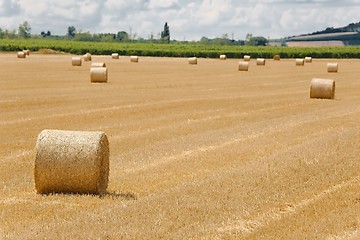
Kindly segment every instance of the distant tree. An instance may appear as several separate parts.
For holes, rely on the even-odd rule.
[[[71,38],[75,37],[76,32],[76,28],[73,26],[69,26],[67,32],[67,36]]]
[[[127,32],[123,31],[119,31],[116,36],[116,38],[120,41],[127,41],[129,38],[129,34]]]
[[[246,40],[246,45],[255,46],[267,46],[265,45],[269,42],[268,41],[265,37],[261,37],[262,36],[258,37],[252,37],[248,40]]]
[[[46,32],[42,31],[41,34],[42,37],[46,37],[51,36],[51,32],[49,30]]]
[[[31,36],[31,28],[30,24],[27,21],[23,22],[23,23],[19,25],[18,31],[18,35],[23,38],[30,38]]]
[[[164,26],[164,30],[161,33],[161,40],[163,40],[165,42],[169,43],[170,41],[170,32],[169,27],[167,23],[167,21]]]

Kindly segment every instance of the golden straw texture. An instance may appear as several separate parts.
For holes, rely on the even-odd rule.
[[[315,98],[334,99],[335,97],[335,81],[330,79],[324,79],[314,78],[311,80],[310,87],[310,98]]]
[[[257,58],[257,65],[262,66],[264,66],[266,61],[264,58]]]
[[[34,173],[36,191],[39,193],[72,193],[95,194],[100,194],[105,193],[108,184],[109,168],[109,145],[107,137],[104,132],[91,132],[73,131],[51,130],[43,130],[38,137],[36,147],[36,153]]]
[[[119,59],[119,54],[117,53],[112,53],[112,56],[111,54],[112,59]]]
[[[296,61],[296,66],[304,66],[304,62],[305,62],[303,58],[297,58]]]
[[[95,62],[91,64],[92,69],[93,68],[100,67],[106,67],[106,64],[103,62]]]
[[[189,58],[188,61],[189,64],[195,64],[193,65],[197,64],[197,58],[195,57],[191,57],[193,58]]]
[[[72,66],[81,66],[82,64],[82,59],[79,57],[72,57]]]
[[[338,71],[338,63],[328,63],[327,66],[327,72],[332,73],[337,73]]]
[[[103,67],[94,67],[90,69],[90,76],[91,82],[95,82],[106,83],[108,78],[107,68]]]
[[[21,51],[17,53],[17,58],[26,58],[26,54],[22,51]]]
[[[312,63],[312,57],[305,57],[305,59],[304,59],[306,63]]]
[[[92,61],[92,55],[89,53],[87,53],[83,56],[84,60],[85,61]]]
[[[248,71],[249,66],[249,62],[244,62],[240,61],[238,66],[238,70],[241,71]]]
[[[137,63],[139,60],[138,56],[130,56],[130,62],[132,62]]]
[[[248,55],[244,55],[244,56],[243,60],[246,61],[250,61],[251,59],[252,58]]]

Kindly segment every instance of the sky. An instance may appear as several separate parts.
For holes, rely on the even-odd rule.
[[[31,34],[39,34],[43,31],[49,31],[54,35],[65,35],[68,27],[73,26],[79,31],[95,33],[116,33],[120,31],[136,34],[136,38],[141,37],[147,39],[152,35],[157,39],[166,21],[170,28],[171,39],[182,40],[199,40],[204,36],[210,38],[221,37],[225,34],[234,39],[244,39],[248,33],[254,36],[263,36],[267,38],[278,38],[291,36],[323,30],[327,27],[341,27],[353,23],[360,22],[360,0],[226,0],[201,0],[197,1],[183,0],[0,0],[0,28],[9,30],[18,29],[19,24],[27,20],[31,27]]]

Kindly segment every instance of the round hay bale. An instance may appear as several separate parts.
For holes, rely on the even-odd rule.
[[[327,66],[327,72],[332,73],[337,73],[338,71],[338,63],[328,63]]]
[[[194,65],[198,64],[197,63],[197,58],[195,57],[190,57],[192,58],[188,58],[188,63]]]
[[[137,56],[130,56],[130,62],[138,63],[137,62],[139,61],[139,57]]]
[[[305,57],[305,59],[304,59],[306,63],[312,63],[312,57]]]
[[[81,66],[82,65],[82,61],[81,57],[72,57],[72,66]]]
[[[17,58],[26,58],[26,54],[22,51],[19,51],[17,54]]]
[[[330,79],[324,79],[314,78],[311,80],[310,87],[310,98],[319,98],[330,99],[334,99],[335,95],[335,81]]]
[[[51,193],[71,193],[94,194],[101,194],[106,193],[106,189],[108,184],[109,168],[109,144],[107,136],[104,132],[91,132],[73,131],[51,130],[44,130],[38,135],[36,146],[36,154],[34,172],[35,187],[37,192],[42,194]]]
[[[92,67],[90,70],[90,78],[91,82],[106,83],[108,79],[107,67]]]
[[[304,59],[302,58],[297,58],[296,61],[296,66],[304,66]]]
[[[87,53],[83,56],[84,60],[85,61],[92,61],[92,55],[89,53]]]
[[[257,65],[262,66],[264,66],[266,61],[264,58],[257,58]]]
[[[280,56],[278,55],[274,55],[273,60],[278,61],[280,61]]]
[[[248,71],[249,66],[249,62],[246,62],[240,61],[238,66],[238,70],[241,71]]]
[[[250,61],[251,60],[251,56],[247,55],[244,55],[243,60],[246,61]]]
[[[93,68],[104,67],[105,69],[106,65],[104,62],[95,62],[91,64],[91,68]]]
[[[227,56],[225,55],[220,55],[220,60],[226,60],[227,58]]]
[[[119,54],[117,53],[112,53],[112,56],[111,54],[112,59],[119,59]]]
[[[25,55],[29,56],[30,54],[30,50],[27,49],[25,50],[22,51],[26,54]]]

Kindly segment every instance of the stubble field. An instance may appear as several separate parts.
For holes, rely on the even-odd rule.
[[[0,54],[0,239],[248,239],[358,239],[360,235],[360,77],[360,59],[316,59],[302,67],[295,66],[295,59],[276,61],[268,59],[265,66],[257,66],[253,59],[248,72],[239,72],[237,68],[238,60],[198,59],[198,65],[189,65],[184,58],[140,58],[139,63],[130,63],[128,56],[115,61],[109,56],[93,56],[93,62],[106,62],[110,81],[106,84],[91,84],[89,77],[90,62],[84,62],[82,67],[71,67],[71,55],[49,55],[31,54],[27,59],[17,59],[15,54]],[[110,141],[110,171],[108,193],[104,196],[60,194],[48,195],[36,195],[33,177],[36,138],[43,129],[105,131]],[[309,99],[309,83],[313,77],[334,79],[336,83],[336,100]],[[326,73],[327,62],[339,62],[339,73]]]

